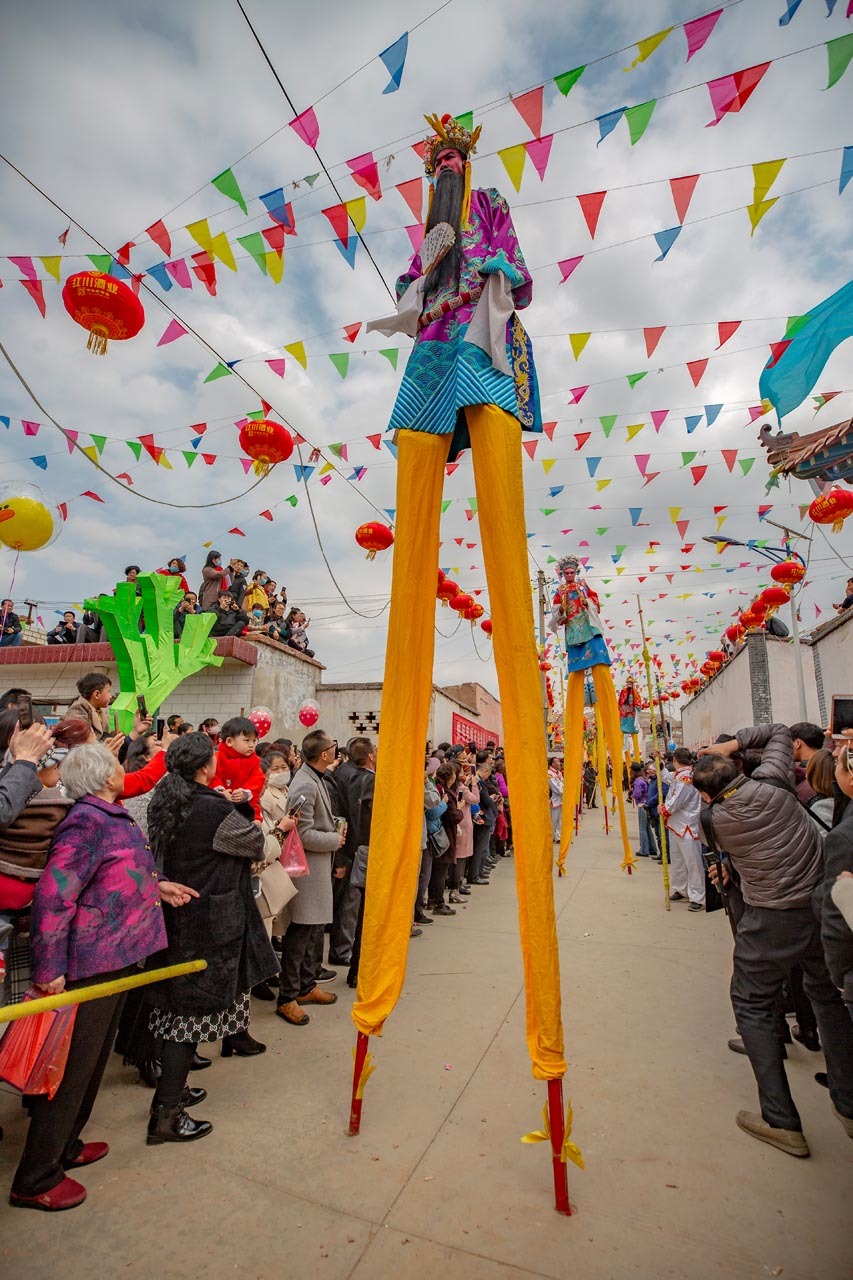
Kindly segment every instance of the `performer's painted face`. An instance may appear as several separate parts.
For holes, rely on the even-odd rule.
[[[449,149],[440,152],[435,161],[434,166],[435,175],[436,177],[445,169],[449,169],[460,176],[463,172],[464,166],[464,161],[461,153],[454,149]]]
[[[564,579],[567,585],[574,585],[576,577],[576,571],[573,567],[569,567],[564,570]]]

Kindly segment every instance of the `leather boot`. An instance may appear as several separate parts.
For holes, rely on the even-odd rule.
[[[182,1105],[174,1107],[166,1107],[154,1105],[151,1110],[146,1139],[147,1145],[156,1145],[168,1142],[186,1142],[206,1137],[212,1130],[212,1123],[196,1120],[189,1116]]]

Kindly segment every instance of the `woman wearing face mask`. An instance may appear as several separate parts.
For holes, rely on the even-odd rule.
[[[170,559],[166,568],[161,568],[156,571],[159,575],[177,577],[180,583],[181,589],[184,594],[188,593],[190,589],[185,577],[186,567],[185,561],[179,557],[174,557]]]
[[[219,592],[224,589],[225,581],[220,552],[216,550],[210,550],[202,570],[202,579],[198,594],[201,610],[205,612],[215,609]]]
[[[255,616],[255,610],[260,608],[262,620],[269,607],[269,601],[265,588],[269,579],[265,571],[259,570],[254,573],[252,581],[245,593],[242,608],[251,616]]]

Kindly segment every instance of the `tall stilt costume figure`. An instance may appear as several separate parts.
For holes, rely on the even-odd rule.
[[[580,798],[583,749],[584,672],[590,669],[597,699],[597,715],[603,728],[605,741],[613,762],[621,761],[621,739],[617,700],[610,669],[610,659],[599,616],[599,598],[581,576],[579,560],[574,556],[565,556],[556,565],[559,584],[554,596],[549,628],[555,634],[563,627],[568,673],[564,714],[565,725],[564,804],[558,867],[560,875],[565,874],[565,861],[574,828],[574,814]],[[624,856],[621,866],[630,872],[635,863],[628,838],[624,800],[621,789],[616,788]]]
[[[618,706],[620,721],[620,729],[623,736],[623,747],[625,763],[629,773],[632,761],[640,761],[637,719],[637,715],[639,708],[639,700],[633,677],[629,675],[626,680],[626,684],[620,692],[618,698]]]
[[[445,466],[461,449],[471,447],[506,743],[507,773],[511,790],[520,930],[525,974],[527,1044],[535,1078],[548,1081],[549,1106],[546,1129],[551,1142],[558,1210],[569,1213],[565,1159],[580,1160],[562,1110],[562,1077],[565,1072],[554,901],[546,752],[537,651],[531,613],[521,462],[521,431],[542,429],[532,347],[516,312],[530,303],[533,288],[506,202],[497,191],[472,189],[470,157],[479,135],[446,116],[427,118],[435,133],[425,141],[424,164],[433,186],[423,248],[397,282],[398,312],[369,326],[386,334],[405,332],[416,339],[390,422],[398,449],[395,544],[382,711],[382,732],[373,809],[358,990],[352,1017],[358,1030],[350,1132],[358,1132],[364,1079],[371,1068],[366,1037],[380,1034],[403,985],[420,860],[423,807],[423,744],[427,737],[434,653],[435,570],[438,559],[441,500]]]

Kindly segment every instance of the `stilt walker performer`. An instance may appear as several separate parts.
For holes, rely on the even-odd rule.
[[[433,131],[424,144],[425,173],[434,180],[423,248],[397,283],[398,313],[368,326],[386,334],[405,332],[416,339],[390,421],[398,449],[395,545],[382,712],[382,742],[389,744],[379,752],[369,851],[358,995],[352,1014],[358,1032],[350,1132],[358,1130],[368,1036],[380,1034],[403,985],[420,860],[423,805],[423,744],[427,738],[434,652],[435,586],[442,490],[446,463],[471,447],[505,734],[507,771],[512,791],[515,862],[526,995],[526,1036],[534,1077],[548,1082],[547,1136],[551,1141],[557,1209],[569,1213],[565,1160],[581,1158],[570,1140],[561,1095],[565,1070],[552,870],[552,845],[539,667],[532,615],[518,605],[530,599],[521,463],[521,432],[542,430],[532,345],[515,311],[530,304],[533,288],[505,199],[494,189],[472,189],[470,158],[480,133],[446,116],[426,118]]]

